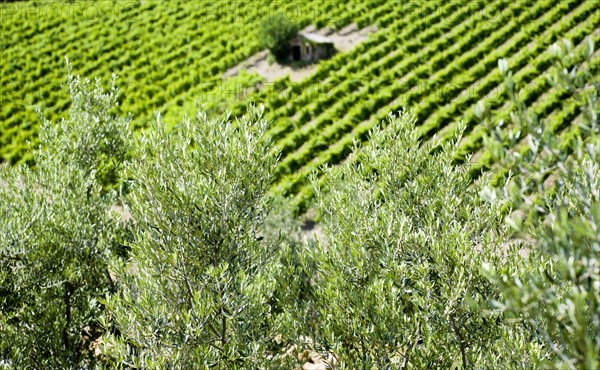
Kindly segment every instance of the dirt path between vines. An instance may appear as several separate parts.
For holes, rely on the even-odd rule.
[[[306,77],[316,70],[318,63],[311,64],[306,66],[296,66],[284,65],[274,62],[270,62],[268,57],[270,52],[264,50],[250,57],[245,61],[231,68],[224,73],[223,77],[227,78],[235,76],[241,71],[254,72],[260,75],[268,82],[272,82],[289,74],[291,80],[295,82],[299,81]],[[338,52],[348,52],[367,39],[369,35],[377,30],[375,26],[370,26],[359,30],[356,24],[351,24],[336,32],[335,30],[328,28],[318,30],[313,26],[306,27],[302,32],[314,33],[320,35],[325,36],[332,40]]]

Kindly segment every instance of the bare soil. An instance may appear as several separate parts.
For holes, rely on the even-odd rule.
[[[254,72],[260,75],[268,82],[272,82],[289,74],[291,80],[295,82],[299,81],[311,74],[317,68],[317,63],[304,65],[300,64],[282,64],[269,60],[269,52],[264,50],[250,57],[245,61],[231,68],[224,73],[224,78],[228,78],[237,75],[240,71],[244,70],[250,73]],[[301,30],[304,32],[309,32],[325,36],[332,40],[338,52],[346,52],[351,50],[356,46],[367,39],[370,34],[377,30],[373,25],[359,30],[355,24],[351,24],[336,32],[334,29],[327,28],[316,30],[313,25]]]

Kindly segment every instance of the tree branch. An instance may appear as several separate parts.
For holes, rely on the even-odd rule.
[[[466,352],[464,345],[464,339],[461,333],[459,328],[458,328],[455,323],[454,318],[451,314],[450,317],[450,322],[453,330],[458,339],[462,358],[462,362],[464,367],[467,367],[468,363],[467,359]]]
[[[66,351],[68,352],[70,348],[70,342],[68,332],[71,325],[72,318],[71,311],[71,296],[74,290],[74,286],[68,281],[64,283],[65,293],[64,291],[63,299],[65,306],[66,322],[62,332],[62,337],[64,346]]]

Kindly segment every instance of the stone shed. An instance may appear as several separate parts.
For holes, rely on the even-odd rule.
[[[294,61],[302,61],[313,62],[322,59],[326,59],[332,56],[335,52],[335,47],[333,41],[326,37],[317,34],[301,32],[289,42],[290,50],[289,60]]]

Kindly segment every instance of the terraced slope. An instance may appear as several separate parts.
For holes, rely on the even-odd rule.
[[[370,12],[361,1],[299,1],[283,3],[279,1],[261,1],[258,7],[256,1],[159,1],[155,0],[117,1],[59,1],[37,0],[0,5],[1,94],[0,115],[0,157],[15,162],[22,156],[25,141],[35,138],[38,120],[34,107],[40,104],[46,117],[59,118],[69,106],[68,93],[62,86],[66,80],[65,55],[72,61],[74,73],[107,81],[113,72],[119,76],[122,95],[120,111],[133,114],[136,125],[143,125],[157,109],[168,120],[177,121],[186,108],[192,108],[194,100],[213,91],[221,82],[222,73],[259,50],[254,35],[257,23],[263,17],[278,10],[302,26],[313,23],[322,27],[327,25],[341,27]],[[382,4],[383,0],[373,0],[370,4]]]

